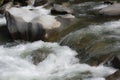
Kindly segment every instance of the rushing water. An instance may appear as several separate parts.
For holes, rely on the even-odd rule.
[[[69,48],[65,46],[60,46],[56,43],[50,43],[39,41],[37,42],[24,44],[16,45],[18,46],[8,47],[0,46],[0,80],[70,80],[75,79],[73,80],[81,79],[85,80],[89,79],[94,80],[104,80],[104,78],[103,77],[108,75],[114,72],[115,70],[111,68],[102,66],[102,65],[95,67],[90,66],[86,64],[80,64],[78,59],[74,56],[78,54],[77,53]],[[50,51],[47,57],[43,61],[36,65],[34,65],[32,61],[32,57],[31,54],[34,53],[35,50],[39,50],[38,49],[50,50]]]
[[[115,72],[116,70],[110,67],[106,67],[102,65],[96,66],[91,66],[84,63],[85,64],[81,63],[80,62],[78,58],[76,58],[76,56],[78,53],[67,46],[61,46],[57,43],[53,43],[40,41],[35,41],[37,42],[29,43],[21,43],[17,45],[13,45],[16,43],[8,43],[5,45],[0,45],[0,80],[105,80],[105,77]],[[83,34],[83,35],[87,33],[92,33],[96,35],[100,34],[106,36],[105,34],[110,32],[111,35],[107,37],[115,37],[119,38],[120,20],[106,22],[106,20],[103,20],[104,24],[103,23],[100,25],[92,25],[93,23],[97,24],[101,23],[100,20],[96,21],[92,15],[92,17],[93,21],[91,21],[91,16],[86,13],[85,9],[89,8],[88,9],[87,11],[89,11],[91,9],[99,9],[107,6],[105,5],[95,5],[98,4],[93,2],[89,2],[87,3],[83,3],[76,6],[76,5],[73,7],[81,9],[84,8],[82,12],[81,10],[78,14],[79,17],[83,19],[80,19],[80,23],[84,23],[85,28],[82,27],[83,29],[76,31],[79,33]],[[42,59],[35,64],[34,58],[33,54],[39,56],[36,58],[38,58]],[[0,25],[2,25],[6,24],[5,18],[1,18],[0,21]],[[47,14],[49,13],[49,11],[43,10],[41,7],[40,11]],[[80,29],[81,24],[77,25],[77,28],[75,29],[72,28],[72,30],[75,30]],[[37,54],[42,54],[44,55],[40,56]],[[90,17],[90,19],[89,20],[88,16]],[[118,47],[119,47],[119,45],[115,46]],[[29,8],[28,6],[26,9]],[[90,5],[92,4],[93,6]]]

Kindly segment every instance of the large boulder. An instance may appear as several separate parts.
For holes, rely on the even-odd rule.
[[[107,16],[120,16],[120,3],[113,3],[113,4],[106,7],[100,10],[99,9],[99,14]]]
[[[36,11],[31,11],[26,9],[14,8],[10,8],[12,9],[8,10],[8,12],[6,12],[7,25],[10,32],[12,36],[15,40],[18,39],[26,40],[29,41],[33,41],[43,39],[47,34],[46,35],[46,30],[50,30],[54,28],[58,28],[60,26],[60,22],[56,20],[54,16],[52,16],[45,14],[40,14],[38,10],[38,12]]]
[[[69,27],[69,26],[74,24],[75,18],[69,15],[59,16],[58,17],[56,16],[48,15],[50,11],[48,10],[46,10],[40,7],[39,8],[37,7],[38,8],[28,10],[30,9],[18,8],[13,8],[9,9],[6,13],[7,24],[9,31],[11,34],[13,38],[13,39],[18,40],[18,39],[21,40],[33,41],[40,40],[51,40],[52,38],[52,41],[55,35],[57,37],[60,32]],[[72,22],[74,23],[71,23]]]

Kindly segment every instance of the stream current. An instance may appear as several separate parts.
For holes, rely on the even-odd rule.
[[[59,43],[46,42],[40,41],[35,41],[37,42],[29,43],[21,43],[17,45],[11,46],[6,46],[7,44],[10,45],[15,43],[8,43],[4,45],[0,45],[0,80],[105,80],[104,76],[105,77],[115,72],[116,70],[110,67],[103,66],[102,64],[98,66],[91,66],[87,64],[83,63],[80,63],[78,58],[76,58],[76,56],[78,53],[67,46],[60,46]],[[86,28],[96,34],[102,32],[102,31],[113,32],[116,34],[111,35],[119,38],[118,34],[120,34],[119,30],[120,28],[120,21],[118,20],[113,20],[115,21],[110,21],[98,24],[99,25],[94,25],[88,24],[89,27]],[[33,58],[32,54],[34,54],[37,50],[38,52],[36,53],[44,53],[45,57],[47,55],[40,63],[39,61],[37,65],[33,64]],[[0,21],[0,26],[3,22],[4,25],[6,23],[4,18],[1,18]],[[84,3],[84,5],[83,4],[77,5],[80,7],[78,8],[82,8],[79,6],[89,5],[91,3]],[[102,5],[100,6],[95,6],[93,9],[104,7],[106,6]],[[120,45],[117,45],[118,48]],[[95,23],[94,21],[91,23]],[[85,11],[81,12],[84,13],[84,12]],[[81,16],[81,14],[78,15]],[[79,24],[78,26],[80,26]],[[82,30],[81,31],[82,33]]]

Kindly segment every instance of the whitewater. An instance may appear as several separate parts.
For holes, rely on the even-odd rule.
[[[20,45],[10,47],[0,46],[0,80],[69,80],[67,79],[71,80],[75,78],[73,77],[77,77],[78,79],[89,80],[105,80],[103,77],[107,76],[115,72],[115,69],[101,65],[94,67],[96,66],[90,66],[86,64],[83,64],[79,63],[79,59],[76,58],[77,52],[76,52],[68,47],[66,46],[60,46],[56,43],[51,43],[40,41],[36,41],[38,42],[28,43],[18,44]],[[48,50],[48,54],[49,53],[45,59],[37,64],[38,65],[33,64],[32,58],[31,54],[34,53],[35,50],[40,50],[38,49],[47,50]],[[44,54],[46,54],[45,52]]]

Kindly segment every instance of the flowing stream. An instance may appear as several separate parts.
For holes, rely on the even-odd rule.
[[[11,43],[7,42],[6,44],[2,45],[0,45],[0,80],[105,80],[105,77],[115,72],[117,70],[116,69],[102,65],[103,64],[96,66],[91,66],[87,64],[83,63],[80,63],[80,61],[76,56],[78,53],[67,46],[63,46],[59,45],[60,44],[56,42],[54,43],[50,42],[36,41],[37,42],[28,43],[30,42],[24,43],[22,42],[18,44],[14,43],[16,42]],[[114,38],[118,38],[115,40],[119,43],[120,39],[119,34],[120,36],[119,28],[120,30],[120,20],[116,19],[110,19],[109,22],[107,18],[103,20],[97,20],[95,19],[97,18],[92,15],[85,14],[85,13],[84,9],[82,10],[84,11],[80,11],[79,14],[75,14],[80,18],[80,21],[79,21],[81,24],[79,24],[73,28],[71,28],[67,31],[71,34],[67,34],[65,35],[78,34],[84,35],[88,33],[92,33],[92,34],[96,35],[100,34],[102,36],[106,36]],[[89,6],[91,6],[87,11],[88,11],[91,9],[96,9],[106,7],[106,5],[100,5],[100,2],[98,6],[97,5],[96,7],[97,3],[91,2],[87,3],[83,3],[76,6],[76,5],[73,7],[77,8],[82,9],[80,8],[86,8]],[[33,55],[35,54],[35,55],[40,54],[41,54],[39,57],[39,55],[36,57],[42,59],[36,63]],[[6,22],[4,18],[0,18],[0,26],[6,24]],[[120,44],[116,44],[114,47],[120,48]],[[82,27],[80,27],[81,25],[82,24]],[[74,33],[72,32],[77,31]],[[94,5],[92,6],[91,5],[91,4]],[[64,42],[67,43],[67,41]],[[60,38],[63,39],[65,38]]]
[[[39,41],[37,42],[24,44],[16,45],[18,46],[8,47],[0,46],[0,80],[74,80],[82,79],[85,80],[104,80],[104,78],[103,77],[113,73],[115,70],[111,68],[102,66],[102,65],[95,67],[90,66],[86,64],[81,64],[79,63],[79,59],[75,58],[75,55],[77,55],[77,53],[69,48],[65,46],[60,46],[56,43],[50,43]],[[37,49],[48,50],[48,56],[41,62],[36,65],[33,64],[31,54],[34,53],[35,50],[39,50]]]

